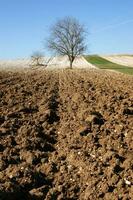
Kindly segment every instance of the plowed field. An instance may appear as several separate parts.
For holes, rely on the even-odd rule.
[[[21,72],[0,72],[0,200],[62,200],[95,200],[99,199],[112,200],[124,200],[133,199],[133,89],[133,77],[131,76],[109,72],[85,70],[69,70],[41,71],[23,73]]]

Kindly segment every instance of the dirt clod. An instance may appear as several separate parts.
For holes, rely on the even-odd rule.
[[[132,116],[133,98],[133,77],[131,76],[110,72],[82,70],[53,70],[19,72],[0,72],[0,200],[53,200],[64,200],[68,199],[91,200],[103,199],[107,200],[118,199],[133,199],[133,175],[132,171],[133,167],[133,120]]]

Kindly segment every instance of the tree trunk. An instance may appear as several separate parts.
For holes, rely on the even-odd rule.
[[[73,66],[73,62],[75,58],[76,57],[72,56],[70,57],[69,58],[70,64],[70,68],[71,70]]]
[[[70,62],[70,69],[72,69],[72,66],[73,62],[71,60]]]
[[[36,65],[39,66],[39,59],[37,57],[37,61]]]

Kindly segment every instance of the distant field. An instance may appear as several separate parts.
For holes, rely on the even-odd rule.
[[[35,67],[33,62],[30,58],[24,59],[6,60],[0,60],[0,69],[5,70],[26,70],[31,69],[32,66],[35,69],[40,68],[44,69],[46,66],[47,64],[47,69],[59,69],[68,68],[69,66],[69,61],[67,57],[68,56],[56,56],[51,58],[47,57],[43,57],[42,62],[43,65],[38,67]],[[85,60],[83,56],[80,56],[76,58],[73,63],[73,68],[91,69],[96,69],[96,67]]]
[[[133,56],[129,54],[130,55],[123,55],[119,54],[121,55],[102,55],[101,57],[109,61],[117,64],[126,66],[131,67],[133,67]]]
[[[105,69],[114,70],[127,74],[133,75],[133,68],[126,66],[117,64],[107,60],[97,55],[87,55],[89,56],[85,56],[86,60],[97,67],[101,69]]]

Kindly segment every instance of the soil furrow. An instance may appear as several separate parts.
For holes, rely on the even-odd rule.
[[[4,72],[0,73],[1,82],[0,83],[0,186],[0,199],[3,200],[30,200],[50,200],[54,199],[61,200],[72,199],[89,200],[106,199],[104,200],[120,199],[133,199],[133,177],[132,173],[133,163],[133,136],[132,138],[133,126],[133,90],[132,92],[133,81],[133,77],[109,72],[101,72],[85,70],[67,70],[48,70],[23,73],[12,73]]]

